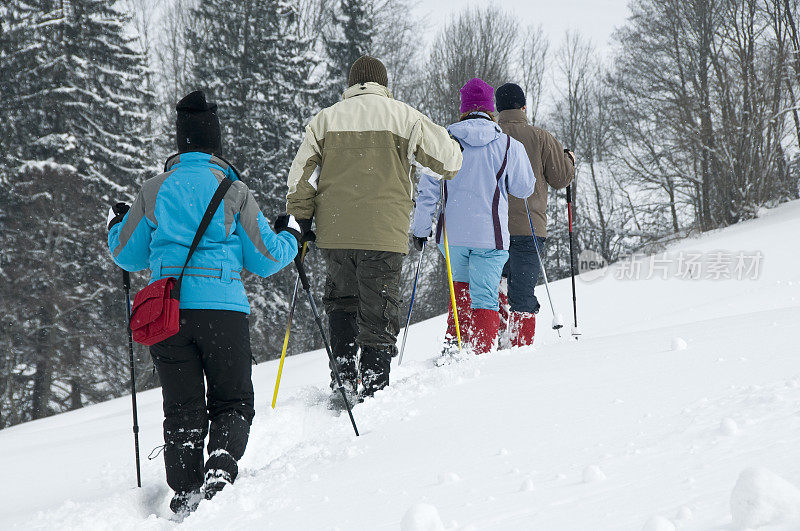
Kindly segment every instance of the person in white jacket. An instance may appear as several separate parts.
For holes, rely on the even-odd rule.
[[[454,179],[441,185],[437,177],[423,174],[418,186],[419,190],[412,228],[415,244],[419,249],[431,234],[431,218],[444,190],[444,207],[437,226],[436,242],[442,247],[441,231],[446,227],[447,231],[458,314],[462,336],[477,354],[489,352],[494,346],[499,332],[498,291],[503,267],[507,261],[510,238],[508,228],[508,194],[526,198],[534,192],[535,177],[523,145],[502,132],[494,117],[493,88],[481,80],[474,77],[460,89],[462,120],[448,127],[448,131],[459,141],[464,150],[462,167]],[[457,335],[451,307],[446,336],[447,348],[451,347]]]

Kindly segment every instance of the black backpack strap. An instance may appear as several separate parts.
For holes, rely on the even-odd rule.
[[[500,186],[500,182],[506,170],[508,158],[508,154],[511,143],[511,137],[507,135],[507,143],[504,156],[501,167],[496,175],[496,180],[497,186],[493,197],[492,208],[492,215],[496,249],[504,249],[504,244],[502,234],[502,226],[499,214]]]
[[[173,298],[180,299],[180,293],[181,285],[185,270],[202,237],[228,190],[233,183],[232,179],[225,177],[220,183],[205,212],[192,242],[185,262],[173,292]]]

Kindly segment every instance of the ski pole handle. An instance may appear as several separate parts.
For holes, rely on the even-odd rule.
[[[562,151],[567,155],[571,162],[573,166],[574,168],[575,166],[575,159],[574,154],[572,150],[568,148],[566,148]]]

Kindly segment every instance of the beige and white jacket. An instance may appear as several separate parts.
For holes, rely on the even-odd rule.
[[[293,162],[288,179],[287,212],[299,219],[316,219],[317,246],[332,249],[360,249],[408,253],[408,230],[412,208],[414,167],[424,167],[425,171],[449,179],[453,178],[461,167],[462,157],[460,146],[443,127],[435,124],[423,114],[406,104],[393,99],[388,89],[377,83],[353,85],[344,92],[342,101],[319,112],[306,127],[304,140]]]

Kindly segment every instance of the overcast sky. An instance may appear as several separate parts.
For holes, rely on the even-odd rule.
[[[518,18],[521,24],[541,24],[550,38],[551,50],[559,44],[566,30],[576,29],[586,36],[591,38],[599,50],[603,50],[607,47],[609,38],[615,27],[622,25],[628,15],[627,0],[494,0],[495,4]],[[433,35],[454,14],[467,6],[483,6],[489,3],[460,0],[422,0],[418,8],[419,14],[425,16],[425,20],[430,24]]]

